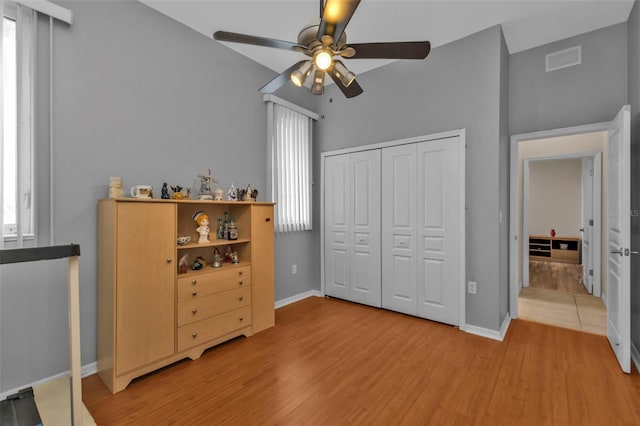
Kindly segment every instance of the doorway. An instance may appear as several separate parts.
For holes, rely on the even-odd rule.
[[[511,233],[513,237],[510,244],[512,254],[510,258],[511,284],[510,309],[512,318],[520,317],[518,309],[518,297],[524,287],[526,293],[533,291],[529,289],[530,279],[529,248],[528,210],[525,210],[525,177],[525,169],[526,159],[530,164],[535,161],[569,159],[595,159],[598,154],[601,158],[597,164],[602,164],[603,190],[595,192],[603,200],[602,192],[607,188],[606,178],[607,172],[606,168],[607,138],[609,123],[599,123],[591,125],[520,135],[512,137],[511,156]],[[575,241],[547,241],[549,250],[566,248],[565,243],[577,249],[577,239],[580,243],[580,255],[584,255],[585,251],[582,242],[586,239],[589,246],[586,253],[593,248],[594,244],[601,248],[606,223],[602,223],[599,231],[596,235],[588,234],[586,238],[575,229],[570,232],[558,231],[569,235],[556,235],[560,237],[573,237]],[[606,281],[602,272],[603,259],[602,250],[600,256],[596,255],[586,273],[580,274],[589,278],[589,269],[593,269],[593,280],[587,279],[587,293],[593,293],[591,287]],[[547,228],[536,230],[544,237],[550,238],[551,225]],[[602,301],[606,307],[606,291]],[[570,255],[557,250],[558,255]],[[571,305],[578,306],[573,298]],[[545,293],[542,289],[536,293]],[[579,225],[573,225],[580,229]]]
[[[523,287],[518,296],[518,306],[521,319],[602,335],[606,335],[606,308],[601,298],[601,245],[602,153],[606,132],[582,135],[574,141],[561,141],[574,144],[576,153],[557,155],[531,156],[555,151],[555,146],[550,149],[542,144],[530,149],[537,141],[531,141],[522,146],[523,164],[523,209],[522,213],[523,231]],[[585,153],[581,150],[599,148],[599,150]]]

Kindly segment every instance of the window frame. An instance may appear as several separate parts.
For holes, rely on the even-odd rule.
[[[16,3],[5,1],[2,10],[2,29],[5,24],[5,19],[14,21],[16,26],[15,33],[16,85],[16,174],[15,191],[16,205],[15,210],[16,218],[15,223],[5,223],[4,206],[4,192],[2,198],[2,241],[11,243],[16,242],[18,247],[22,246],[23,241],[35,240],[36,236],[35,176],[35,162],[33,118],[34,96],[34,56],[35,26],[31,10],[27,8],[23,11]],[[2,92],[2,116],[3,130],[6,116],[4,112],[4,86]],[[2,161],[4,164],[4,133],[0,145]],[[0,180],[4,186],[4,175]],[[22,207],[18,207],[18,203],[23,203]],[[0,190],[5,191],[3,186]]]
[[[309,231],[313,229],[313,212],[312,208],[313,200],[313,122],[319,120],[319,115],[314,112],[301,107],[271,94],[266,94],[263,99],[267,104],[267,132],[268,136],[267,155],[267,186],[268,196],[271,201],[276,203],[275,220],[275,227],[276,233],[283,233],[303,231]],[[276,130],[274,127],[275,121],[275,107],[276,103],[279,107],[283,107],[307,117],[309,119],[308,162],[308,205],[304,210],[308,210],[309,224],[296,224],[287,226],[283,226],[277,209],[289,201],[277,200],[278,188],[278,174],[283,171],[277,169]]]

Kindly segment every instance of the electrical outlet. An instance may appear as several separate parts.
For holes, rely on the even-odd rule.
[[[469,281],[468,284],[468,293],[472,294],[476,294],[477,292],[477,283],[472,281]]]
[[[296,274],[297,272],[297,265],[293,264],[291,270],[292,274]]]

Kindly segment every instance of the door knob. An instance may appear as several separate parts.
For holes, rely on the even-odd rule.
[[[620,254],[618,255],[623,256],[623,252],[622,248],[618,250],[613,250],[609,252],[612,254]]]
[[[632,250],[631,249],[630,254],[634,255],[638,255],[639,253],[638,251]]]
[[[580,228],[579,230],[580,232],[584,232],[584,228]]]

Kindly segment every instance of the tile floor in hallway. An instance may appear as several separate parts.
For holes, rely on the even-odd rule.
[[[585,291],[581,281],[581,273],[577,273],[579,265],[571,265],[547,262],[530,262],[530,287],[523,288],[518,299],[518,315],[520,319],[552,325],[606,336],[606,309],[601,299],[590,295]]]

